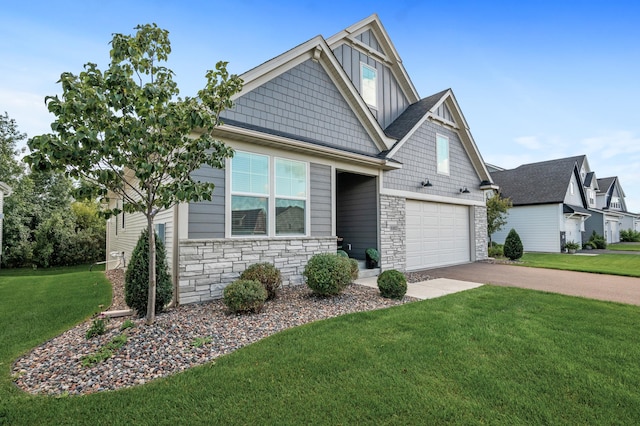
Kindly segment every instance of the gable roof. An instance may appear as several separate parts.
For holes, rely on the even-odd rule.
[[[399,140],[387,154],[387,158],[392,158],[412,135],[426,120],[431,119],[453,128],[458,134],[465,150],[472,164],[484,186],[493,187],[492,178],[483,160],[456,99],[451,89],[446,89],[412,104],[393,122],[384,131],[389,135]],[[452,122],[446,120],[438,114],[438,110],[443,104],[447,107],[454,121]]]
[[[410,103],[415,103],[420,99],[417,91],[403,65],[401,59],[386,30],[382,24],[377,14],[374,13],[366,18],[335,34],[327,39],[327,44],[333,49],[345,43],[364,51],[377,58],[388,66],[389,66],[392,72]],[[382,51],[379,51],[360,41],[357,37],[364,32],[370,30],[378,42]]]
[[[608,193],[615,182],[617,178],[618,177],[607,177],[605,178],[601,178],[597,179],[597,183],[601,193]]]
[[[527,205],[557,203],[563,203],[572,174],[579,177],[579,169],[583,162],[585,155],[522,165],[514,169],[493,172],[492,176],[496,184],[500,186],[500,191],[503,196],[511,199],[514,206],[521,205]],[[580,191],[584,192],[582,185],[577,185]]]
[[[427,113],[433,110],[434,106],[440,102],[444,96],[450,89],[447,89],[440,92],[425,98],[424,98],[417,102],[412,104],[394,121],[385,129],[385,133],[391,137],[401,140],[411,131],[415,128],[418,123],[425,117]]]
[[[232,96],[231,100],[233,101],[302,63],[310,59],[319,63],[355,114],[365,130],[381,152],[387,150],[395,143],[395,139],[389,138],[383,130],[336,58],[327,43],[322,36],[317,36],[301,44],[276,57],[271,59],[239,76],[244,82],[242,91]],[[228,132],[232,130],[230,125],[223,125]]]

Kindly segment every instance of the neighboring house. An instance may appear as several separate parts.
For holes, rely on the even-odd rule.
[[[421,99],[411,81],[396,50],[377,15],[373,15],[329,38],[317,36],[243,74],[244,90],[233,98],[234,107],[223,114],[224,123],[214,134],[235,150],[235,157],[227,161],[224,171],[204,166],[193,178],[216,183],[212,202],[186,203],[159,213],[155,222],[162,227],[179,303],[197,302],[221,297],[222,290],[253,262],[271,262],[282,271],[284,284],[303,284],[302,271],[313,254],[337,251],[337,240],[352,258],[364,260],[367,247],[380,249],[380,268],[407,271],[481,260],[487,258],[487,240],[485,191],[495,188],[453,92],[449,89]],[[121,214],[108,222],[107,252],[130,254],[145,222],[141,215]]]
[[[613,243],[620,242],[620,230],[633,230],[640,231],[640,218],[638,214],[632,213],[627,211],[624,192],[617,177],[609,177],[595,180],[595,208],[589,209],[592,215],[586,223],[585,230],[585,237],[584,242],[588,240],[594,230],[599,235],[603,235],[607,243]]]
[[[4,197],[10,195],[12,190],[8,185],[0,181],[0,261],[2,256],[3,250],[3,243],[2,239],[3,233],[3,226],[4,212],[3,214]]]
[[[524,250],[535,252],[560,252],[567,241],[582,242],[585,229],[584,223],[591,215],[587,189],[583,184],[583,180],[591,171],[585,155],[522,165],[514,169],[505,170],[492,166],[491,174],[503,197],[510,198],[513,204],[507,215],[507,222],[500,231],[492,234],[492,241],[502,244],[511,228],[515,229],[522,241]]]

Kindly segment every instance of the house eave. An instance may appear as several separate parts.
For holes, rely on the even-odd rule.
[[[280,149],[285,149],[334,160],[346,160],[355,164],[373,167],[383,170],[393,170],[402,168],[402,164],[393,160],[382,158],[351,152],[336,148],[319,145],[286,137],[264,133],[259,131],[233,126],[228,124],[224,124],[216,128],[213,135],[219,138],[248,142],[265,146],[276,147]]]

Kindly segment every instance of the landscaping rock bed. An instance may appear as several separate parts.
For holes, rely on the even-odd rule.
[[[93,321],[85,322],[38,347],[15,362],[12,372],[16,385],[25,391],[34,394],[63,395],[86,394],[138,385],[203,364],[285,329],[314,321],[354,312],[373,310],[410,302],[416,299],[406,297],[400,301],[382,298],[377,289],[352,284],[339,296],[327,298],[316,297],[306,286],[287,287],[280,290],[278,298],[268,302],[261,313],[246,315],[231,315],[221,300],[200,304],[178,306],[158,315],[155,323],[149,327],[142,319],[133,319],[135,327],[119,330],[126,318],[109,319],[106,334],[87,339],[85,335]],[[91,366],[82,366],[83,358],[98,352],[115,337],[123,333],[127,335],[127,343],[109,358]],[[111,309],[125,309],[123,293],[124,282],[121,272],[107,275],[114,280],[114,301]]]

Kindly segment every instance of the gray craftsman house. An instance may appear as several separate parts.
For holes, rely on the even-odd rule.
[[[179,303],[198,302],[220,297],[223,289],[248,266],[257,262],[271,262],[281,270],[285,284],[303,284],[302,272],[309,258],[316,253],[333,252],[340,246],[352,257],[363,261],[367,247],[380,250],[380,269],[416,270],[486,259],[487,251],[485,191],[495,188],[453,92],[448,89],[422,99],[417,93],[396,50],[377,15],[373,15],[331,37],[316,37],[240,75],[245,82],[242,92],[233,98],[234,107],[223,114],[224,124],[216,130],[216,137],[235,149],[235,156],[227,161],[224,171],[203,167],[193,178],[215,182],[212,202],[184,203],[158,214],[156,228],[167,247]],[[129,257],[145,221],[138,215],[121,214],[108,222],[107,253]]]
[[[522,165],[514,169],[506,170],[493,166],[489,167],[495,183],[499,185],[502,196],[511,199],[513,206],[509,211],[506,225],[499,231],[492,235],[492,241],[503,243],[510,229],[516,229],[521,239],[525,251],[542,252],[561,252],[566,242],[576,242],[581,244],[587,241],[594,230],[600,235],[604,235],[609,243],[620,241],[620,229],[638,229],[638,215],[626,211],[623,192],[617,178],[597,179],[585,155],[578,156]]]
[[[613,243],[620,242],[620,231],[632,229],[630,230],[640,231],[640,215],[628,211],[626,205],[624,192],[617,176],[604,178],[594,179],[590,182],[595,196],[595,208],[590,209],[591,216],[587,221],[585,225],[585,234],[587,240],[594,230],[599,235],[604,236],[607,243]]]

